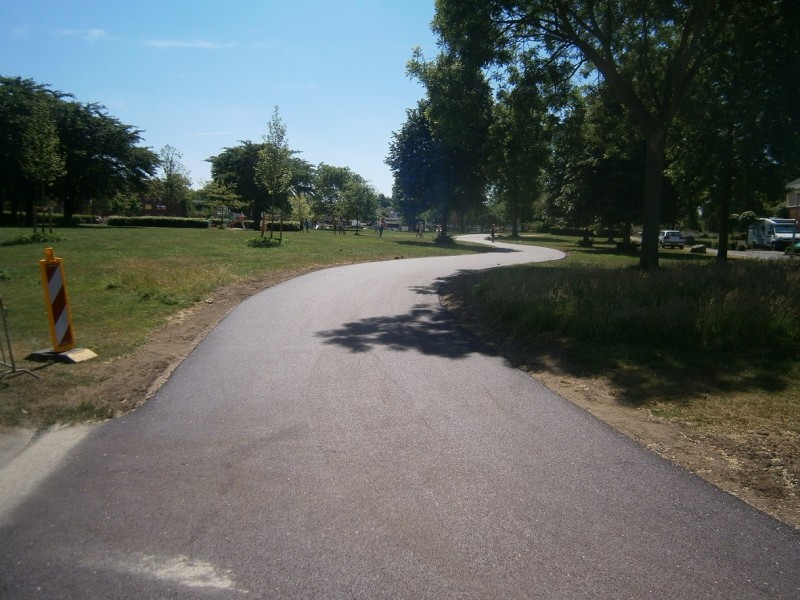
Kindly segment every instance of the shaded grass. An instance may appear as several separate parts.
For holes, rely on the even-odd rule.
[[[543,268],[536,265],[496,270],[482,278],[474,290],[495,324],[508,327],[513,335],[522,336],[544,332],[557,332],[576,342],[615,345],[632,345],[650,349],[676,350],[690,345],[700,350],[721,350],[747,354],[769,353],[778,356],[797,357],[800,351],[800,270],[790,261],[737,261],[721,266],[714,263],[668,263],[658,270],[644,271],[612,261],[556,263]]]
[[[570,253],[565,261],[503,268],[472,275],[468,293],[475,318],[495,332],[505,332],[510,343],[522,348],[526,366],[532,370],[552,370],[554,362],[562,373],[589,381],[599,379],[610,383],[616,400],[625,405],[644,408],[654,416],[690,426],[723,451],[742,474],[743,484],[774,498],[794,498],[800,485],[800,265],[795,261],[733,260],[724,265],[683,253],[662,253],[660,269],[644,272],[636,268],[637,257],[620,255],[611,248],[578,249],[563,240],[550,244],[540,235],[536,243],[557,247]]]

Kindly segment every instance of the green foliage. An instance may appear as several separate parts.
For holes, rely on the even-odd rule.
[[[388,156],[385,161],[392,171],[394,177],[393,198],[395,205],[407,223],[414,223],[416,217],[427,210],[435,201],[437,191],[436,178],[438,159],[438,149],[434,142],[430,124],[426,116],[426,102],[419,101],[417,108],[407,110],[407,118],[399,132],[393,132]]]
[[[293,165],[292,157],[293,153],[289,146],[286,136],[286,126],[280,118],[277,105],[268,126],[268,133],[264,137],[262,146],[259,151],[255,171],[256,180],[263,186],[267,193],[268,203],[268,209],[280,212],[288,212],[290,208],[288,201],[290,189],[293,177],[292,169]]]
[[[248,247],[255,248],[263,248],[277,246],[281,245],[281,241],[268,237],[253,237],[248,239],[246,243]]]
[[[574,87],[574,96],[585,103],[584,114],[564,108],[564,95],[549,97],[540,108],[558,121],[547,176],[546,219],[561,218],[571,226],[588,226],[598,221],[605,229],[622,222],[629,231],[633,218],[642,223],[641,267],[658,266],[658,232],[662,224],[696,226],[699,204],[706,219],[713,213],[725,240],[729,213],[751,210],[761,213],[783,199],[785,182],[795,178],[800,160],[800,138],[790,135],[800,120],[797,48],[800,43],[800,11],[793,2],[625,2],[601,0],[595,2],[468,0],[437,0],[434,24],[445,56],[455,55],[466,63],[480,65],[496,79],[497,100],[494,112],[494,127],[501,150],[516,138],[513,95],[525,90],[528,81],[517,79],[521,73],[535,73],[534,85],[559,72],[562,82],[577,83],[576,71],[585,75],[585,85]],[[536,147],[522,145],[498,156],[493,183],[511,208],[519,202],[508,194],[515,163]],[[451,78],[445,96],[469,95],[473,87]],[[537,139],[536,127],[546,119],[531,114],[526,123],[533,130],[519,139],[528,144]],[[526,111],[537,106],[536,94],[521,103]],[[444,104],[443,115],[456,113]],[[664,179],[665,164],[671,177]]]
[[[27,234],[22,234],[10,240],[6,240],[0,243],[0,246],[9,246],[26,244],[45,243],[45,244],[58,242],[63,240],[64,238],[56,234],[35,232]]]
[[[199,218],[165,217],[155,216],[135,217],[113,216],[107,219],[108,226],[125,227],[158,227],[206,229],[209,225],[208,220]]]
[[[346,216],[346,208],[345,190],[351,180],[356,174],[346,167],[338,167],[322,163],[316,168],[315,184],[311,195],[313,210],[320,217],[330,217],[341,218]]]
[[[98,205],[118,192],[127,192],[141,187],[154,173],[158,158],[151,150],[140,146],[140,131],[111,117],[102,105],[78,103],[66,94],[49,90],[47,86],[19,78],[0,77],[0,139],[5,140],[0,146],[0,208],[9,210],[0,212],[0,222],[8,213],[15,224],[20,212],[24,213],[26,224],[31,225],[36,205],[54,202],[62,205],[65,218],[69,221],[74,213],[86,209],[91,201]]]
[[[487,173],[492,105],[492,93],[487,77],[478,64],[467,60],[457,51],[443,52],[431,61],[426,61],[418,47],[407,67],[408,74],[419,80],[426,89],[426,99],[418,104],[419,113],[413,117],[417,122],[402,134],[405,139],[390,151],[389,165],[397,172],[398,168],[406,169],[419,160],[408,156],[414,145],[423,148],[427,154],[421,158],[426,168],[421,173],[426,179],[422,185],[412,184],[404,193],[411,196],[412,202],[442,225],[442,235],[447,235],[450,214],[457,212],[466,213],[483,205],[488,178]],[[402,173],[401,181],[406,185],[414,173]],[[408,135],[421,135],[418,141]]]
[[[166,207],[167,214],[184,216],[189,217],[189,202],[191,181],[188,172],[181,162],[182,154],[170,145],[166,145],[159,152],[159,165],[162,176],[148,181],[148,192],[150,197],[158,200],[158,203]]]
[[[546,331],[553,332],[579,342],[670,350],[693,348],[751,355],[762,353],[800,357],[800,313],[795,299],[800,296],[800,272],[794,263],[787,261],[737,261],[731,264],[718,266],[712,263],[677,263],[652,271],[630,268],[605,268],[600,275],[596,264],[515,267],[486,273],[475,292],[499,327],[506,327],[520,338]]]

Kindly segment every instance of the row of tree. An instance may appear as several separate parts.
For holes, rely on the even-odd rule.
[[[446,227],[452,212],[462,216],[494,204],[514,226],[531,217],[574,226],[621,228],[629,235],[633,223],[643,224],[641,267],[658,265],[658,233],[663,223],[693,225],[699,212],[715,216],[720,232],[720,260],[726,259],[728,215],[749,210],[761,212],[783,199],[785,184],[800,173],[800,101],[800,4],[789,0],[589,0],[437,0],[434,28],[441,40],[439,56],[427,62],[418,50],[408,65],[409,74],[422,82],[427,92],[394,135],[387,162],[395,174],[394,200],[407,215],[431,210]]]
[[[347,167],[337,167],[322,163],[315,166],[298,157],[299,152],[291,149],[288,143],[285,126],[276,107],[268,126],[268,131],[260,143],[245,141],[236,146],[224,149],[220,154],[210,158],[212,181],[198,192],[200,203],[218,210],[225,206],[245,211],[257,220],[263,215],[281,214],[302,221],[307,219],[324,220],[331,219],[366,222],[373,221],[378,213],[389,206],[389,199],[378,193],[370,183]]]
[[[365,179],[348,168],[321,164],[313,167],[287,146],[286,129],[276,109],[262,143],[244,142],[208,159],[212,168],[212,180],[197,191],[191,189],[191,182],[179,151],[167,145],[157,153],[142,145],[141,131],[110,116],[102,105],[76,102],[72,96],[27,79],[0,77],[0,224],[33,224],[36,211],[51,205],[62,210],[67,223],[77,213],[138,215],[143,213],[211,217],[227,210],[243,211],[256,221],[263,213],[277,213],[301,220],[318,218],[372,221],[379,210],[389,207],[389,199],[377,193]]]
[[[98,104],[77,102],[68,94],[52,90],[29,79],[0,77],[0,223],[7,219],[16,224],[22,212],[28,225],[33,221],[35,207],[45,205],[57,198],[68,220],[74,213],[84,211],[92,201],[109,201],[118,195],[144,189],[147,181],[154,177],[160,163],[159,155],[141,145],[141,132],[107,114],[106,109]]]

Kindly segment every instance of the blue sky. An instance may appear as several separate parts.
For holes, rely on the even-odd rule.
[[[135,2],[111,0],[0,0],[0,75],[29,78],[75,96],[78,101],[104,104],[111,115],[142,130],[143,144],[157,151],[167,144],[178,150],[196,188],[210,178],[210,165],[204,160],[244,140],[261,141],[276,105],[286,126],[289,144],[307,162],[349,167],[372,183],[379,192],[391,195],[392,174],[384,163],[393,131],[400,130],[407,113],[425,93],[420,84],[406,76],[405,67],[414,46],[421,46],[427,59],[436,56],[436,41],[430,29],[435,0],[230,0],[139,0]]]

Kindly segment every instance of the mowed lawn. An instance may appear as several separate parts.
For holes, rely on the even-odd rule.
[[[52,348],[39,265],[46,247],[53,247],[55,255],[63,260],[73,326],[78,347],[89,348],[99,356],[94,361],[110,362],[141,347],[152,331],[165,323],[172,315],[209,297],[215,289],[272,274],[279,276],[334,265],[379,260],[485,252],[491,248],[462,244],[448,246],[435,244],[430,234],[420,239],[413,233],[385,231],[381,238],[370,230],[342,235],[331,231],[285,232],[278,246],[276,233],[271,247],[249,247],[246,240],[259,237],[259,232],[223,229],[121,228],[102,226],[88,226],[53,230],[51,241],[5,245],[31,235],[30,229],[0,227],[0,297],[5,305],[13,352],[18,368],[34,368],[24,357],[35,351]],[[34,383],[24,374],[0,380],[0,425],[49,425],[54,420],[77,420],[96,417],[92,410],[83,415],[48,411],[48,415],[36,418],[37,395],[52,395],[55,387],[67,398],[72,387],[91,384],[98,367],[56,366],[38,371],[44,381]]]

